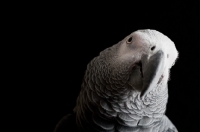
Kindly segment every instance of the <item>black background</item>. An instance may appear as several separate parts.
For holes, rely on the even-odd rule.
[[[72,4],[68,3],[46,3],[32,7],[33,10],[26,14],[27,19],[21,23],[25,28],[24,32],[26,35],[27,41],[26,53],[31,56],[25,56],[26,65],[21,67],[25,69],[25,79],[27,83],[25,92],[28,99],[30,98],[27,109],[31,110],[28,115],[29,119],[37,119],[34,122],[34,127],[41,127],[37,130],[49,131],[53,131],[56,124],[62,117],[70,112],[74,108],[86,67],[90,60],[99,54],[99,52],[112,45],[115,44],[131,33],[139,29],[154,29],[161,32],[166,35],[174,42],[179,53],[179,57],[175,65],[171,70],[171,75],[169,83],[169,100],[166,114],[175,125],[180,132],[186,132],[199,131],[199,113],[198,108],[200,99],[199,90],[199,59],[200,55],[199,44],[199,35],[200,23],[198,19],[200,15],[198,11],[199,3],[186,3],[182,2],[164,3],[157,3],[150,5],[146,3],[118,3],[118,6],[114,5],[117,3],[94,3],[76,2]]]

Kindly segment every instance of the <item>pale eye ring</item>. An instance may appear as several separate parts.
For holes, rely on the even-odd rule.
[[[132,41],[133,40],[131,36],[126,42],[128,44],[130,44]]]

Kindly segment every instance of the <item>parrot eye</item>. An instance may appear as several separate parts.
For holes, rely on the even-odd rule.
[[[125,42],[128,44],[130,44],[132,41],[132,37],[131,37]]]

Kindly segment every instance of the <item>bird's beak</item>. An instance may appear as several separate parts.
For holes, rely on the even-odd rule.
[[[143,78],[143,83],[141,95],[140,95],[143,100],[146,94],[147,94],[160,83],[160,79],[161,79],[164,72],[165,66],[165,59],[163,51],[160,50],[153,55],[149,57],[145,56],[143,56],[141,61],[142,61]]]

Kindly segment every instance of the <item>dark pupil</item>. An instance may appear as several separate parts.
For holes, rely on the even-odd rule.
[[[131,42],[132,41],[132,37],[131,36],[128,40],[128,42]]]

